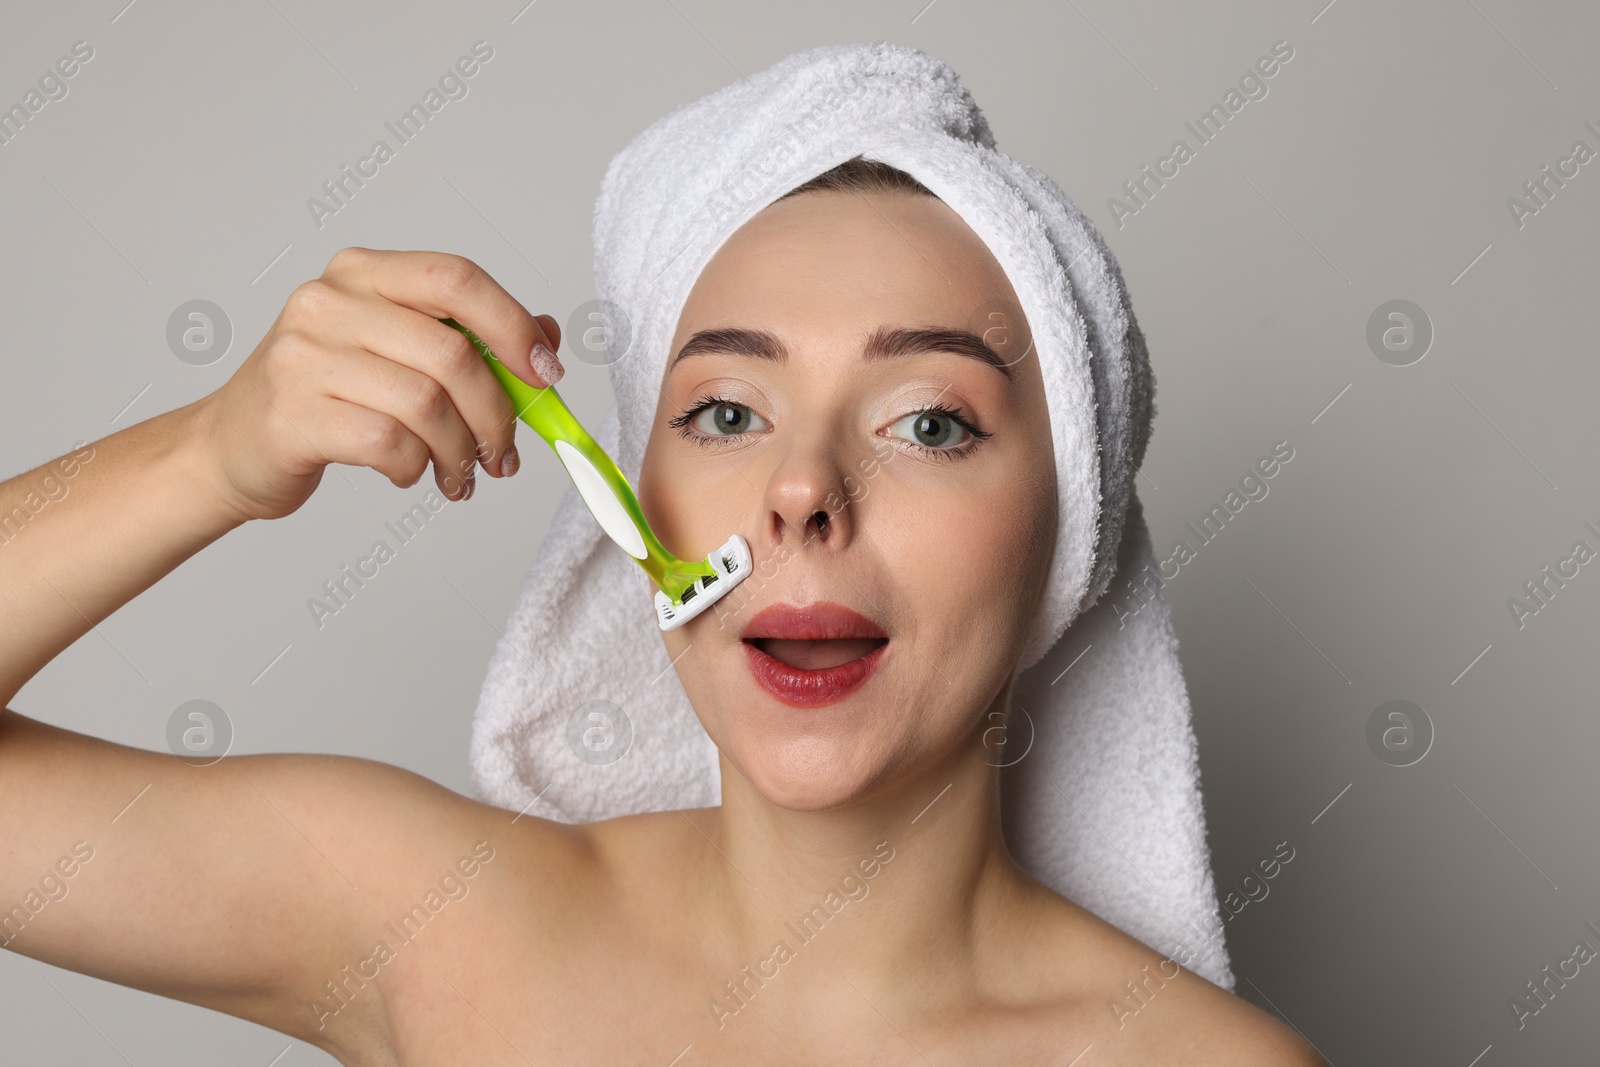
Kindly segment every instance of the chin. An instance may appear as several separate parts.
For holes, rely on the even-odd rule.
[[[851,752],[859,760],[859,749],[814,738],[791,740],[777,747],[758,742],[746,747],[736,765],[752,786],[767,802],[787,810],[807,812],[828,810],[842,806],[861,797],[876,778],[869,768],[857,767]]]

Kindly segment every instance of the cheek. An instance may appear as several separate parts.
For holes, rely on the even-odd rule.
[[[893,531],[886,540],[897,548],[892,565],[906,604],[932,632],[944,631],[948,642],[971,642],[979,628],[999,640],[1015,636],[1028,621],[1032,595],[1044,578],[1053,542],[1056,502],[1052,482],[1037,470],[1016,468],[975,480],[960,491],[908,492],[898,506],[885,500],[883,510],[872,518],[889,524]]]
[[[646,520],[659,539],[670,548],[681,541],[686,533],[693,534],[692,527],[686,530],[684,524],[693,521],[694,508],[684,506],[686,494],[681,484],[683,477],[682,467],[672,455],[672,442],[660,441],[658,431],[648,440],[635,493]]]
[[[741,522],[748,513],[752,498],[748,485],[726,463],[708,462],[696,453],[693,446],[671,438],[675,430],[657,430],[648,443],[638,484],[633,487],[647,522],[667,549],[687,558],[702,559],[707,551],[726,540],[731,532],[745,532]]]

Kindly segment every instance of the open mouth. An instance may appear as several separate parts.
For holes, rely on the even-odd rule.
[[[752,676],[760,686],[783,703],[798,707],[816,707],[842,700],[865,684],[885,659],[890,640],[886,631],[876,622],[844,606],[826,600],[803,606],[780,603],[768,606],[746,623],[741,632],[741,643]]]
[[[840,701],[861,688],[878,669],[886,656],[890,642],[887,638],[863,638],[808,640],[751,638],[740,641],[752,676],[759,686],[783,703],[798,708],[815,708]]]
[[[888,643],[888,638],[854,638],[811,640],[791,640],[772,638],[757,638],[747,641],[765,654],[791,667],[808,671],[840,666],[864,657]]]

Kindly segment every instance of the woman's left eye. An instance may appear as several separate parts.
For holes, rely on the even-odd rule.
[[[921,453],[948,459],[964,457],[976,449],[982,440],[991,436],[991,432],[980,430],[956,410],[941,405],[909,414],[892,425],[891,429],[907,425],[911,434],[910,443]]]
[[[891,428],[908,426],[913,442],[929,448],[943,448],[958,447],[966,442],[971,435],[969,430],[951,414],[933,411],[923,411],[910,414],[894,423]]]

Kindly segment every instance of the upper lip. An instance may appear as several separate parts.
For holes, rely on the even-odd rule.
[[[802,606],[780,603],[769,605],[747,621],[740,631],[740,640],[751,640],[764,638],[794,640],[821,640],[863,638],[887,639],[887,635],[881,627],[870,619],[840,604],[826,600]]]

